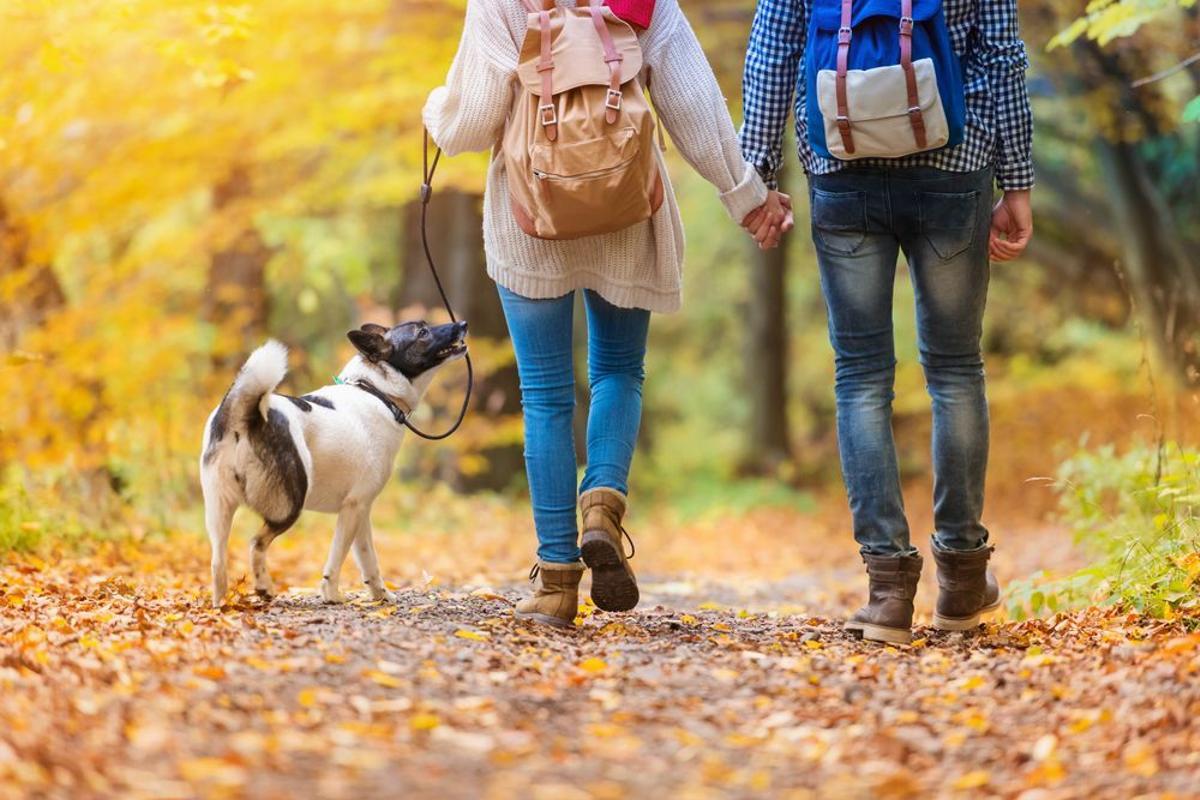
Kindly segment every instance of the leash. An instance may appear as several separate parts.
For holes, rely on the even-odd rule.
[[[423,177],[420,189],[420,230],[423,252],[443,304],[452,322],[458,321],[438,273],[428,240],[427,229],[427,215],[429,203],[432,196],[432,181],[442,154],[441,148],[437,148],[431,164],[429,156],[429,135],[426,129],[423,133]],[[407,414],[400,409],[388,398],[378,391],[372,392],[386,401],[396,421],[406,427],[420,438],[431,441],[442,441],[454,434],[461,426],[467,413],[473,389],[473,364],[468,350],[465,356],[467,371],[467,386],[462,405],[456,420],[448,430],[439,434],[426,433],[415,426],[409,419]]]

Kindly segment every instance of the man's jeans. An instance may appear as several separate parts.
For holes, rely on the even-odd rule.
[[[577,512],[577,479],[574,438],[575,378],[572,342],[575,293],[552,299],[527,299],[499,286],[499,292],[517,360],[525,425],[525,458],[541,561],[567,563],[579,560]],[[588,370],[591,398],[587,432],[587,464],[579,492],[602,487],[625,493],[641,419],[644,366],[650,311],[615,307],[589,289],[583,293],[588,325]]]
[[[880,169],[852,167],[836,174],[810,177],[813,229],[836,364],[837,427],[842,468],[853,520],[854,535],[863,553],[877,555],[914,554],[905,516],[891,422],[895,365],[892,313],[894,279],[899,251],[906,255],[914,287],[919,351],[933,405],[934,542],[943,549],[966,550],[981,548],[989,537],[981,522],[988,446],[988,415],[980,341],[989,275],[988,238],[990,225],[992,170],[958,174],[931,168]]]

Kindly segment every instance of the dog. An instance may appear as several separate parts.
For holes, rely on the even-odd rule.
[[[320,594],[327,603],[342,603],[346,598],[339,589],[339,571],[351,548],[372,600],[388,599],[373,543],[370,513],[373,502],[388,481],[405,432],[404,419],[416,408],[440,367],[466,355],[467,322],[431,326],[421,320],[390,327],[368,324],[346,334],[358,351],[333,384],[297,398],[274,393],[287,372],[287,348],[270,339],[250,355],[221,402],[205,423],[200,464],[206,527],[211,546],[212,605],[220,609],[227,590],[228,540],[235,511],[244,504],[259,513],[264,523],[251,542],[250,555],[255,591],[266,600],[274,594],[265,558],[269,545],[295,523],[303,509],[337,514],[334,537],[321,579]]]

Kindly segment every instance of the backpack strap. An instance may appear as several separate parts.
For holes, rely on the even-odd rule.
[[[610,72],[610,82],[605,103],[607,124],[616,123],[621,107],[622,98],[621,83],[621,64],[623,57],[616,49],[613,38],[603,14],[604,0],[588,0],[591,16],[604,51],[604,58]],[[583,0],[578,1],[582,6]]]
[[[841,19],[837,42],[836,83],[837,125],[846,154],[853,154],[855,149],[849,116],[847,86],[848,61],[849,49],[852,36],[852,0],[841,0]],[[911,0],[901,0],[907,4],[911,15]]]
[[[900,60],[905,75],[909,118],[917,146],[921,150],[927,147],[926,129],[921,109],[917,81],[912,61],[912,34],[914,23],[912,16],[913,6],[912,0],[901,0],[901,15],[899,25]]]
[[[555,66],[552,55],[552,37],[550,11],[554,4],[553,0],[545,0],[540,4],[532,0],[522,0],[531,15],[536,13],[540,36],[540,55],[537,70],[541,76],[541,91],[538,108],[539,119],[549,141],[553,142],[557,139],[558,125],[557,111],[554,103],[553,88],[553,72]]]

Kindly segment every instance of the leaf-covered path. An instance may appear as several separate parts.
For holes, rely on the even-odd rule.
[[[1195,796],[1200,756],[1200,636],[1181,625],[1088,612],[1041,621],[992,625],[977,635],[941,634],[921,628],[912,648],[889,648],[852,640],[832,620],[757,603],[768,596],[802,606],[819,582],[794,579],[747,593],[744,586],[646,578],[647,598],[634,614],[586,613],[574,635],[514,623],[509,612],[520,586],[458,588],[423,579],[397,591],[395,604],[321,605],[308,590],[292,590],[267,606],[245,599],[217,613],[204,604],[206,552],[197,539],[102,547],[94,556],[50,561],[13,557],[0,571],[0,797],[534,797],[902,797],[985,794],[1023,798]],[[281,560],[283,575],[306,578],[324,543],[299,541]]]

